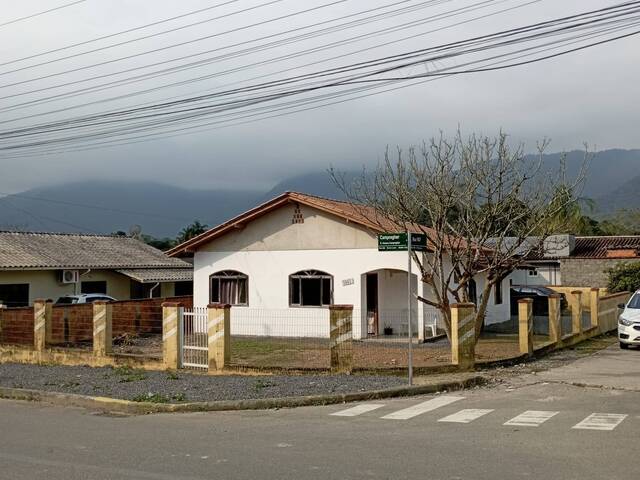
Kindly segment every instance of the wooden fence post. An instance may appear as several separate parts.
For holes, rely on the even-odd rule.
[[[347,373],[351,373],[353,366],[352,327],[352,323],[353,305],[329,305],[330,327],[331,370],[334,372]]]
[[[452,364],[457,365],[462,369],[473,369],[475,364],[475,346],[476,340],[475,321],[475,305],[472,303],[459,303],[451,305],[451,348]]]
[[[525,298],[518,300],[519,326],[519,341],[520,353],[526,355],[531,355],[533,351],[533,300],[529,298]]]
[[[223,370],[228,364],[230,360],[230,305],[224,304],[209,304],[207,311],[208,366],[210,372]]]

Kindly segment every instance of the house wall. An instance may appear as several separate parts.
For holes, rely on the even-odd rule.
[[[585,287],[596,287],[603,288],[607,286],[608,282],[608,277],[607,270],[612,268],[620,264],[626,264],[638,262],[638,259],[633,260],[611,259],[586,259],[570,258],[561,260],[561,266],[562,284],[567,285]]]
[[[535,267],[537,274],[536,276],[530,276],[528,270],[517,270],[513,272],[511,276],[514,285],[548,286],[549,285],[562,285],[562,277],[561,270],[559,265],[539,265]]]
[[[282,317],[290,318],[292,311],[302,311],[315,308],[289,307],[289,275],[302,270],[319,270],[332,274],[334,282],[333,303],[354,305],[354,338],[360,338],[366,334],[365,273],[376,271],[383,271],[379,278],[379,310],[388,312],[395,311],[398,325],[406,321],[407,305],[406,282],[407,252],[378,252],[376,235],[357,225],[311,208],[301,207],[304,223],[292,223],[295,208],[292,204],[272,212],[249,223],[243,228],[212,241],[200,248],[194,255],[194,305],[205,306],[209,301],[209,275],[224,270],[236,270],[248,276],[248,306],[232,308],[232,318],[242,318],[243,325],[249,322],[248,315],[239,312],[244,309],[258,316],[258,310],[279,310]],[[491,297],[487,314],[487,322],[500,322],[509,318],[509,296],[508,280],[504,280],[503,304],[495,306]],[[423,282],[418,282],[416,277],[412,287],[415,293],[427,298],[432,296]],[[314,324],[303,332],[297,331],[298,336],[311,335],[325,328]],[[232,321],[232,334],[245,333],[249,330]],[[254,332],[275,331],[272,327],[254,325]],[[418,309],[417,300],[411,308],[423,316],[424,308]],[[478,294],[482,291],[485,280],[478,278]],[[412,323],[414,329],[417,325],[417,318]],[[418,272],[418,267],[414,264],[413,271]],[[323,316],[312,322],[321,322]],[[379,325],[384,326],[384,319]]]
[[[76,292],[74,284],[63,284],[59,282],[59,274],[57,270],[24,270],[22,271],[0,271],[0,284],[29,284],[29,304],[32,305],[35,299],[42,298],[56,300],[62,296],[81,292],[79,283]],[[106,294],[120,300],[130,299],[130,279],[116,272],[108,270],[92,270],[85,274],[81,269],[80,282],[87,281],[107,281],[107,290]],[[172,297],[174,293],[174,283],[168,282],[160,285],[162,297]]]

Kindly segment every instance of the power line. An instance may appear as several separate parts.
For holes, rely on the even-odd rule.
[[[414,6],[380,14],[367,18],[283,39],[218,56],[182,65],[119,80],[112,81],[88,87],[3,107],[0,111],[8,111],[72,97],[82,94],[99,92],[117,86],[123,86],[193,68],[202,66],[219,61],[243,56],[319,36],[358,26],[369,21],[375,21],[412,11],[452,0],[430,0]],[[407,0],[398,2],[340,17],[244,41],[221,47],[141,66],[134,67],[119,71],[90,77],[18,93],[0,96],[0,99],[8,99],[60,88],[118,75],[165,64],[252,43],[329,23],[396,5]],[[392,27],[383,29],[374,33],[359,35],[343,41],[333,43],[320,48],[312,49],[318,51],[370,37],[420,25],[428,22],[435,18],[445,18],[452,16],[451,12],[466,11],[471,11],[476,8],[464,7],[459,9]],[[212,74],[139,92],[141,94],[163,88],[167,88],[212,78],[221,74]],[[498,1],[498,3],[511,0],[485,0],[471,6],[482,5]],[[293,55],[284,56],[277,59],[293,58],[308,52],[303,51]]]
[[[2,137],[9,138],[18,135],[38,135],[44,139],[30,143],[1,147],[6,150],[37,148],[55,144],[61,145],[117,136],[129,135],[133,132],[160,128],[164,125],[194,121],[201,117],[289,97],[333,87],[341,87],[370,79],[377,82],[406,81],[417,77],[409,75],[390,79],[382,75],[426,62],[431,62],[513,45],[576,32],[572,38],[555,40],[555,45],[565,45],[570,41],[582,39],[600,25],[616,25],[626,29],[635,24],[636,18],[631,16],[639,11],[636,7],[640,2],[629,2],[624,4],[487,35],[372,60],[250,86],[187,99],[181,101],[156,104],[149,107],[121,111],[106,115],[96,115],[40,125],[2,133]],[[125,126],[95,131],[68,137],[46,138],[50,133],[77,127],[72,124],[77,123],[83,128],[107,125],[115,121]],[[199,102],[229,97],[228,101],[195,107],[181,108],[183,104]],[[638,33],[634,32],[580,47],[583,49]],[[285,87],[295,85],[280,92],[273,91],[262,94],[262,90]],[[255,92],[259,95],[233,99],[233,95],[246,95]],[[294,84],[313,79],[317,84]],[[548,57],[541,57],[527,62],[542,61]],[[572,49],[559,53],[564,55],[579,49]],[[514,56],[511,51],[499,56]],[[180,107],[180,110],[161,110]],[[455,74],[466,73],[458,70]],[[301,103],[309,101],[301,98]],[[434,55],[425,57],[428,52]]]
[[[277,17],[247,25],[189,40],[125,56],[63,71],[11,83],[0,85],[0,89],[24,84],[45,79],[52,78],[75,72],[89,69],[139,57],[187,45],[236,32],[278,21],[287,19],[295,16],[312,12],[324,8],[347,2],[349,0],[333,0],[333,1],[322,5],[283,15]],[[235,13],[244,12],[281,2],[282,0],[271,0],[260,5],[244,9]],[[4,72],[0,72],[0,76],[21,71],[32,67],[22,67],[22,68],[11,70]],[[33,66],[39,66],[54,62],[50,61],[35,65]],[[217,19],[230,16],[230,14],[215,18]],[[73,55],[65,58],[72,58],[78,55]]]
[[[240,1],[241,0],[230,0],[225,2],[196,10],[143,25],[131,28],[110,34],[98,37],[88,40],[64,46],[12,60],[0,63],[0,66],[4,66],[35,58],[62,51],[114,37],[140,30],[196,14]]]
[[[44,15],[51,12],[59,10],[81,3],[88,1],[86,0],[76,0],[76,1],[56,7],[43,11],[25,16],[15,19],[2,23],[0,23],[0,27],[2,27],[22,21],[30,19],[39,16]]]
[[[63,205],[88,209],[106,211],[114,213],[118,213],[158,218],[173,221],[177,220],[184,221],[189,221],[190,219],[186,217],[175,217],[145,212],[111,208],[112,207],[105,207],[83,203],[83,204],[66,201],[22,194],[11,194],[4,192],[0,192],[1,197],[0,201],[8,201],[8,198],[15,197],[39,201],[47,203]]]

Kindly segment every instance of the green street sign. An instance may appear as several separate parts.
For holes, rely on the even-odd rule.
[[[401,233],[386,233],[378,235],[378,251],[407,251],[408,247],[408,237],[406,232]],[[412,251],[427,251],[427,240],[426,235],[413,233],[411,235]]]

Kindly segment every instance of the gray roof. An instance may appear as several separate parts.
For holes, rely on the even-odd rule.
[[[138,282],[143,283],[172,282],[191,281],[193,280],[193,270],[186,268],[162,268],[158,269],[120,269],[116,271]]]
[[[90,268],[99,269],[156,268],[178,268],[192,269],[191,265],[177,258],[168,257],[161,251],[133,238],[120,236],[22,232],[0,232],[0,269],[73,269]]]

